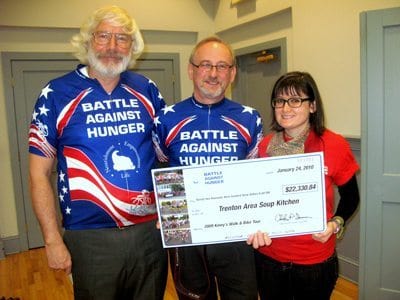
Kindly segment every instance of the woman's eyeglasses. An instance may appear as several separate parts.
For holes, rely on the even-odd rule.
[[[282,108],[287,103],[289,107],[293,108],[297,108],[301,106],[304,101],[311,101],[311,99],[309,98],[304,98],[297,97],[293,98],[285,99],[280,98],[276,98],[271,101],[271,104],[273,108]]]

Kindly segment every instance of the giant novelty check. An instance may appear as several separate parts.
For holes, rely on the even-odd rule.
[[[246,160],[211,165],[176,167],[152,170],[153,182],[155,188],[156,200],[163,243],[165,248],[206,244],[233,242],[246,240],[248,235],[257,231],[268,232],[270,237],[278,237],[308,234],[324,231],[326,224],[324,168],[322,152]]]

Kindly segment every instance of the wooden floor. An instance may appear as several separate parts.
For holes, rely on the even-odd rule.
[[[5,297],[5,299],[13,297],[22,300],[73,300],[73,294],[72,285],[68,276],[61,272],[52,271],[47,267],[47,263],[44,248],[39,248],[17,254],[9,255],[4,259],[0,260],[0,298]],[[340,278],[337,283],[336,288],[330,300],[345,300],[358,299],[358,288],[355,284]],[[177,298],[172,279],[169,272],[167,285],[164,300],[175,300]]]

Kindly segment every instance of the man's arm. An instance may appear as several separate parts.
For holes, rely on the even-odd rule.
[[[71,259],[70,254],[64,243],[58,226],[57,215],[56,202],[54,198],[54,193],[51,181],[51,173],[54,159],[48,158],[33,154],[29,154],[29,171],[30,189],[33,208],[40,225],[44,239],[49,268],[58,270],[62,268],[68,275],[71,271]]]

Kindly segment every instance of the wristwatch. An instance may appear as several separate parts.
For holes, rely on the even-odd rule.
[[[333,218],[328,221],[330,221],[335,222],[337,225],[336,230],[335,228],[334,234],[336,234],[337,239],[341,239],[343,236],[345,227],[345,223],[343,218],[339,216],[334,216]]]

